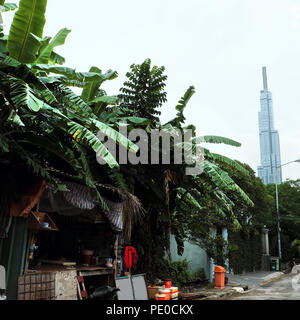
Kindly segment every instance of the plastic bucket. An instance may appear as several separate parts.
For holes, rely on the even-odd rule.
[[[166,300],[170,300],[171,296],[171,294],[170,289],[160,289],[159,292],[160,294],[164,294],[166,297],[165,301]]]
[[[166,295],[164,294],[156,294],[156,296],[155,300],[167,300],[166,297]]]
[[[169,300],[178,300],[178,292],[176,293],[171,294],[171,299]]]
[[[170,290],[171,294],[176,293],[178,293],[178,287],[171,287]]]

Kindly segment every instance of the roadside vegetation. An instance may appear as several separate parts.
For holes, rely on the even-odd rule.
[[[178,253],[183,254],[185,240],[193,241],[203,247],[219,264],[225,260],[224,245],[209,236],[210,227],[228,228],[231,234],[257,235],[264,224],[273,227],[273,197],[270,188],[266,190],[251,168],[227,157],[209,151],[206,144],[221,143],[240,148],[240,143],[230,138],[215,136],[197,136],[197,127],[185,122],[185,109],[195,92],[194,86],[190,85],[185,92],[178,94],[179,101],[174,107],[177,113],[174,119],[161,123],[159,115],[167,102],[166,82],[167,78],[165,67],[152,65],[149,58],[131,65],[125,82],[119,92],[109,93],[101,88],[102,84],[118,77],[117,71],[108,69],[104,73],[100,66],[91,66],[88,71],[78,71],[76,67],[66,67],[67,57],[63,57],[55,52],[56,47],[64,44],[71,30],[62,27],[55,35],[47,36],[43,34],[47,1],[20,0],[19,6],[0,0],[0,5],[4,7],[4,11],[16,10],[9,34],[5,35],[0,24],[0,164],[2,173],[9,172],[9,168],[21,168],[35,176],[39,176],[56,186],[57,190],[65,190],[59,172],[75,177],[93,190],[106,210],[98,184],[108,184],[135,197],[143,205],[143,212],[136,211],[125,225],[125,243],[131,243],[137,248],[139,259],[139,271],[154,273],[155,267],[166,257],[171,264],[170,235],[174,235],[177,243]],[[186,170],[190,165],[184,161],[178,165],[174,159],[174,149],[179,146],[171,139],[171,155],[169,164],[122,164],[97,137],[99,131],[131,153],[138,154],[140,147],[138,139],[132,140],[119,132],[119,124],[126,122],[128,131],[135,129],[143,129],[149,137],[152,129],[162,130],[171,136],[178,129],[183,136],[188,129],[193,133],[189,140],[180,144],[181,151],[192,150],[192,158],[199,157],[197,146],[202,148],[203,173],[199,175],[186,175]],[[282,227],[292,234],[290,240],[299,239],[296,228],[288,230],[288,221],[299,219],[298,214],[282,209],[287,224]],[[6,203],[18,196],[13,184],[1,190],[1,202]],[[229,245],[229,257],[233,262],[241,251],[241,244],[234,242]],[[76,94],[71,88],[81,88],[81,95]],[[96,161],[96,155],[106,163],[101,165]],[[279,189],[282,195],[287,185],[283,184]],[[191,274],[185,276],[187,282],[194,278]],[[164,152],[159,145],[160,160]],[[177,276],[176,281],[181,284],[185,282]],[[293,191],[296,185],[288,185]],[[279,196],[282,202],[286,198]],[[151,153],[150,143],[147,148]]]

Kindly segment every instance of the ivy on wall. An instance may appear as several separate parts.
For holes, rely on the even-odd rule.
[[[238,232],[229,232],[228,236],[229,242],[228,250],[229,266],[232,271],[236,274],[243,273],[243,271],[250,272],[261,269],[262,246],[261,235],[256,231],[244,232],[246,231],[240,231]]]

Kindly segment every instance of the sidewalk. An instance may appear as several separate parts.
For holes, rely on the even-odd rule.
[[[228,274],[228,283],[226,284],[224,289],[215,289],[213,284],[209,284],[204,288],[202,288],[198,291],[190,293],[181,294],[181,298],[185,300],[195,299],[200,300],[212,300],[217,299],[223,297],[232,295],[236,293],[241,293],[248,292],[273,280],[281,278],[285,274],[284,272],[264,271],[257,271],[255,272],[250,272],[243,274],[233,275],[235,274]]]

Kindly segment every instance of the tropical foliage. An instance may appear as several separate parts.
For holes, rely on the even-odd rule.
[[[134,152],[138,150],[137,146],[116,131],[112,125],[102,121],[97,114],[97,107],[110,104],[114,98],[106,96],[105,91],[98,89],[104,81],[114,79],[117,75],[116,71],[109,70],[103,74],[100,69],[93,67],[90,72],[78,72],[74,69],[56,65],[64,62],[64,58],[56,54],[53,50],[56,46],[63,44],[70,30],[62,28],[53,39],[49,37],[42,38],[45,21],[44,15],[47,1],[38,1],[22,0],[13,20],[8,37],[2,33],[0,36],[2,43],[0,55],[0,79],[1,83],[0,102],[0,138],[1,162],[16,161],[11,158],[22,158],[35,173],[56,184],[57,188],[64,188],[50,172],[50,168],[62,168],[82,179],[90,187],[101,197],[94,183],[95,177],[93,177],[89,167],[88,152],[91,150],[105,161],[110,168],[118,167],[117,161],[97,137],[97,132],[103,132],[117,143],[121,143],[127,148]],[[84,88],[82,97],[78,96],[68,87],[77,86]],[[101,96],[103,100],[98,102],[90,101]],[[86,91],[91,92],[93,87],[93,96],[89,95],[87,100]]]
[[[278,199],[280,220],[281,236],[281,245],[282,257],[284,261],[290,261],[294,258],[300,259],[300,256],[297,249],[297,242],[300,238],[299,234],[300,214],[300,179],[296,180],[288,180],[278,185]],[[267,225],[270,230],[270,250],[272,254],[276,255],[278,254],[277,227],[276,223],[277,219],[275,204],[276,195],[275,194],[275,184],[270,184],[266,186],[268,192],[273,198],[273,221]]]
[[[165,68],[155,66],[151,68],[151,59],[147,59],[141,64],[132,64],[130,67],[131,71],[126,74],[128,79],[120,90],[122,94],[118,95],[122,103],[120,106],[127,109],[130,115],[146,118],[154,125],[160,121],[158,116],[162,113],[157,110],[166,100],[166,92],[164,91],[165,83],[168,76],[164,75]]]
[[[196,89],[191,85],[181,98],[175,108],[177,112],[175,118],[164,124],[160,123],[158,110],[166,100],[166,82],[165,67],[151,66],[151,60],[147,59],[140,65],[133,64],[119,95],[108,95],[101,87],[102,83],[114,79],[118,75],[116,71],[109,70],[103,73],[98,67],[92,66],[88,72],[79,72],[74,68],[64,67],[65,59],[53,50],[64,43],[70,30],[65,28],[61,29],[53,38],[43,35],[47,0],[21,0],[8,35],[0,34],[0,161],[4,166],[24,162],[31,171],[56,185],[58,189],[64,188],[53,169],[61,170],[80,179],[96,192],[98,199],[103,200],[95,182],[112,184],[117,188],[133,194],[142,202],[145,209],[145,215],[142,221],[137,225],[132,239],[139,251],[142,263],[141,267],[149,266],[156,253],[161,258],[166,250],[170,259],[170,235],[174,233],[180,254],[183,249],[183,241],[191,236],[191,221],[209,227],[221,220],[226,221],[236,229],[240,227],[234,208],[237,199],[252,207],[252,202],[248,196],[220,164],[246,174],[248,170],[237,162],[203,148],[203,152],[198,153],[199,147],[206,143],[222,143],[237,147],[241,144],[229,138],[214,136],[195,137],[196,126],[185,124],[184,110]],[[100,131],[118,144],[136,154],[138,150],[138,141],[131,141],[119,132],[119,123],[126,122],[128,130],[135,128],[145,129],[149,137],[151,128],[155,127],[170,135],[170,163],[153,165],[137,164],[119,164],[117,159],[97,136]],[[186,175],[186,169],[198,162],[203,163],[203,173],[199,175]],[[181,165],[175,161],[174,152],[178,148],[182,151],[192,151],[189,159],[182,159]],[[183,135],[189,130],[193,133],[188,141],[177,143],[174,134],[179,131]],[[95,155],[101,157],[107,165],[101,167],[95,160]],[[83,88],[80,97],[73,92],[72,87]],[[8,10],[16,8],[0,0],[0,4]],[[160,158],[165,151],[158,145]],[[151,149],[148,144],[149,154]]]
[[[155,256],[162,258],[165,250],[171,260],[170,247],[170,235],[174,234],[177,242],[179,255],[183,252],[183,243],[185,239],[191,239],[192,225],[205,226],[206,233],[220,219],[227,220],[227,224],[231,225],[235,229],[239,229],[239,223],[233,212],[234,203],[227,194],[234,194],[249,206],[253,205],[252,201],[219,164],[224,164],[246,175],[248,171],[242,165],[222,155],[210,153],[208,149],[202,148],[202,154],[196,154],[197,147],[205,143],[223,143],[237,147],[241,144],[228,138],[216,136],[206,136],[198,137],[194,135],[196,131],[194,125],[185,125],[184,109],[195,92],[194,86],[190,86],[175,107],[177,111],[176,117],[164,124],[155,121],[156,127],[170,136],[170,164],[146,165],[142,164],[119,166],[125,181],[130,177],[130,187],[142,202],[146,210],[145,217],[142,224],[137,227],[133,241],[138,248],[145,263],[143,267],[151,266]],[[191,165],[183,159],[182,164],[176,164],[174,152],[178,145],[183,151],[192,150],[193,166],[197,161],[202,163],[203,171],[202,175],[187,175],[185,170]],[[189,128],[194,133],[189,140],[182,143],[175,142],[171,137],[179,131],[183,137]],[[126,93],[123,89],[122,100],[134,100],[134,94],[131,90],[126,98]],[[142,107],[144,114],[153,112],[152,106],[146,104]],[[161,83],[160,93],[165,88],[165,83]],[[151,61],[148,59],[140,65],[147,64]],[[154,65],[153,70],[163,69]],[[163,154],[162,144],[159,151]],[[138,79],[134,84],[138,88]],[[128,115],[132,114],[130,109]]]

